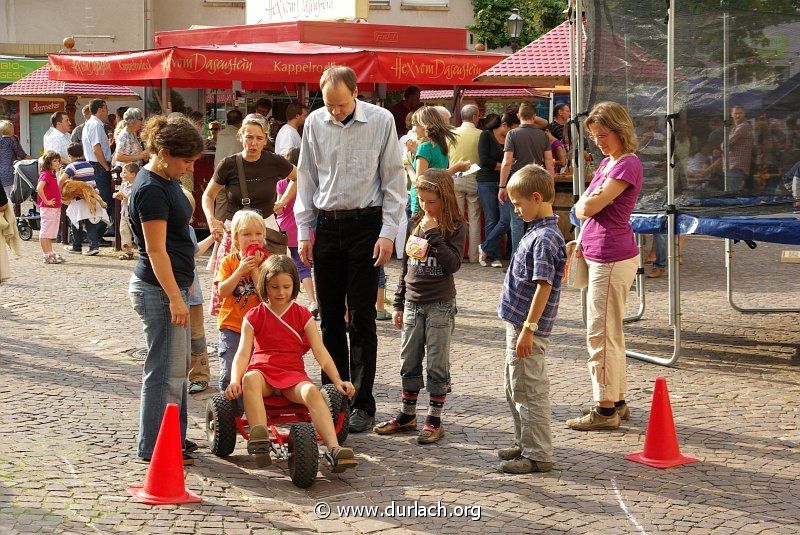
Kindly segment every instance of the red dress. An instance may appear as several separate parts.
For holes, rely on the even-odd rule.
[[[304,331],[306,326],[314,317],[305,307],[293,302],[280,317],[263,302],[247,312],[245,318],[254,328],[254,350],[247,369],[260,371],[269,385],[278,389],[286,389],[304,381],[312,382],[306,373],[302,356],[311,348]]]

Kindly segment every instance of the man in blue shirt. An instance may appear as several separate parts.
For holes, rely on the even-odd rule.
[[[100,99],[93,99],[90,104],[91,116],[84,126],[82,134],[82,143],[84,151],[84,156],[94,169],[96,185],[103,199],[107,204],[107,209],[112,223],[107,229],[104,223],[100,223],[100,236],[114,236],[113,222],[114,214],[113,184],[110,171],[112,155],[108,136],[104,125],[108,117],[108,108],[106,102]],[[101,241],[101,245],[110,245],[110,242]]]

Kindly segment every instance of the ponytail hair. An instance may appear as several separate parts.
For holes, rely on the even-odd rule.
[[[442,151],[444,155],[448,155],[448,144],[456,142],[457,136],[454,132],[454,127],[445,121],[433,106],[424,106],[414,112],[413,121],[425,128],[427,138],[438,146]]]

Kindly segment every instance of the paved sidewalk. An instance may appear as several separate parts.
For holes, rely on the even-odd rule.
[[[323,468],[311,490],[293,487],[284,461],[260,471],[239,440],[233,456],[224,460],[209,454],[203,429],[207,392],[191,398],[189,437],[201,444],[196,465],[186,469],[187,486],[204,497],[200,505],[149,507],[131,501],[124,488],[144,481],[146,466],[134,460],[141,367],[127,353],[143,346],[141,327],[126,295],[131,266],[106,250],[98,257],[69,256],[63,266],[43,266],[37,242],[25,242],[23,258],[11,262],[16,275],[0,289],[0,533],[266,533],[293,532],[346,533],[800,533],[800,362],[793,359],[800,343],[800,314],[741,315],[725,302],[722,241],[690,236],[683,262],[683,313],[685,353],[674,369],[628,360],[630,420],[617,431],[588,434],[567,430],[563,423],[589,402],[590,390],[577,291],[565,290],[548,357],[555,456],[552,473],[510,477],[499,472],[494,450],[510,443],[511,423],[502,389],[503,329],[494,311],[504,272],[467,264],[457,276],[459,310],[452,350],[453,393],[447,397],[444,440],[432,446],[418,446],[413,435],[381,437],[371,433],[352,435],[347,443],[357,451],[359,467],[338,477]],[[755,251],[736,245],[737,300],[772,306],[800,306],[800,265],[778,264],[781,246],[761,243]],[[624,454],[642,449],[654,378],[667,377],[682,453],[699,457],[701,462],[668,470],[657,470],[624,460]],[[671,354],[672,330],[666,323],[666,278],[649,282],[645,320],[627,326],[629,349]],[[392,415],[399,404],[399,333],[381,321],[376,392],[379,419]],[[396,260],[387,270],[392,290],[399,272]],[[340,511],[337,506],[376,506],[375,510]],[[216,343],[215,325],[207,317],[207,338]],[[319,373],[311,358],[306,363],[313,378]],[[426,409],[427,395],[421,395],[420,409]],[[218,366],[212,361],[213,384]],[[203,273],[204,290],[211,279]]]

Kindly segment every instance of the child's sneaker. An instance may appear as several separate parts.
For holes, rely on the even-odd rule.
[[[501,464],[501,471],[513,474],[524,474],[536,472],[548,472],[552,470],[552,462],[535,461],[521,456],[512,460],[507,460]]]
[[[271,459],[270,455],[271,445],[269,430],[265,425],[255,425],[250,430],[250,434],[247,446],[247,452],[255,456],[257,466],[262,468],[271,465]]]
[[[418,444],[431,444],[437,442],[444,434],[444,430],[443,425],[436,427],[426,425],[420,432],[417,439]]]
[[[498,458],[504,461],[508,461],[516,459],[522,455],[522,451],[520,447],[514,444],[513,446],[506,448],[501,449],[497,451]]]
[[[326,452],[324,457],[331,467],[331,471],[334,473],[340,473],[350,468],[357,466],[357,462],[355,459],[353,450],[351,448],[338,446],[331,449]]]
[[[309,310],[312,314],[315,320],[318,319],[319,315],[319,307],[318,303],[315,301],[310,304],[309,309]]]
[[[386,435],[404,431],[416,430],[417,426],[417,420],[415,416],[413,419],[401,425],[395,417],[391,419],[380,423],[373,428],[374,432],[379,435]]]

